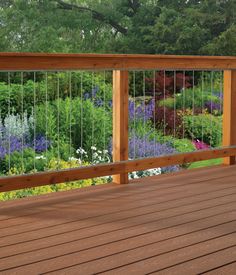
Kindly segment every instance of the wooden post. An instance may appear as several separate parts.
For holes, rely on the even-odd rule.
[[[113,161],[116,162],[128,160],[128,112],[129,90],[129,75],[128,71],[115,70],[113,73]],[[128,184],[128,173],[123,173],[118,175],[113,176],[113,182],[120,184]]]
[[[223,118],[223,146],[229,146],[236,145],[236,70],[228,70],[224,71],[224,97]],[[235,164],[235,156],[231,156],[224,159],[224,164],[228,165],[232,165]]]

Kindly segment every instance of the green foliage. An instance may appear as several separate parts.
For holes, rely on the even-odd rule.
[[[138,136],[141,137],[149,136],[150,140],[155,140],[159,141],[162,139],[162,135],[161,132],[156,130],[150,121],[146,121],[144,125],[144,123],[142,120],[139,120],[135,121],[135,124],[133,123],[130,124],[130,133],[133,132]]]
[[[193,144],[190,140],[186,138],[182,139],[178,139],[171,136],[167,136],[164,138],[163,136],[163,140],[166,142],[167,142],[180,153],[192,152],[196,150],[194,145]]]
[[[0,51],[59,52],[107,52],[175,54],[200,54],[235,55],[236,50],[235,35],[235,19],[236,1],[178,1],[160,0],[156,1],[146,0],[137,0],[129,1],[105,0],[101,1],[89,0],[82,1],[54,0],[50,1],[46,0],[34,1],[16,0],[18,1],[1,1],[0,6],[1,33]]]
[[[95,107],[91,100],[83,100],[83,104],[80,98],[76,98],[71,101],[69,97],[64,100],[59,99],[46,105],[40,105],[36,110],[36,127],[37,133],[42,134],[48,137],[48,139],[56,142],[60,141],[68,143],[72,141],[73,148],[77,149],[82,146],[88,153],[91,153],[91,146],[94,145],[101,149],[106,148],[109,143],[112,131],[111,114],[103,108]],[[47,122],[48,127],[46,127],[46,123]],[[61,147],[59,142],[59,148]]]
[[[220,102],[218,97],[212,94],[210,90],[206,90],[202,91],[201,88],[197,87],[193,89],[187,89],[176,95],[175,99],[173,98],[169,98],[160,101],[160,106],[165,106],[169,108],[174,109],[175,106],[177,110],[189,109],[200,109],[205,108],[205,103],[211,101],[215,103],[219,103]]]
[[[0,167],[0,172],[3,176],[5,174],[12,175],[17,175],[44,171],[48,168],[48,164],[50,160],[56,158],[57,156],[57,152],[53,150],[41,154],[37,154],[34,150],[30,148],[27,148],[22,151],[16,151],[9,155],[8,155],[0,161],[1,166]],[[65,151],[63,152],[69,152],[68,148],[63,150]],[[63,162],[63,158],[59,160]],[[9,168],[9,162],[10,164],[10,171]]]
[[[222,139],[222,117],[218,117],[208,114],[201,115],[201,114],[197,116],[184,116],[184,124],[185,130],[187,134],[190,138],[202,140],[206,143],[214,147],[219,146],[220,146]]]
[[[185,152],[191,152],[195,150],[195,147],[190,140],[186,138],[182,139],[179,139],[172,136],[163,136],[163,132],[154,128],[152,124],[148,121],[145,126],[142,121],[137,121],[135,127],[131,123],[130,127],[131,125],[130,131],[132,131],[135,129],[135,132],[137,136],[142,137],[148,136],[150,140],[156,140],[157,142],[170,144],[171,147],[176,149],[176,151],[184,153]]]
[[[176,95],[176,108],[179,109],[185,108],[185,109],[189,108],[191,109],[196,108],[200,108],[204,107],[204,104],[209,101],[217,102],[218,98],[216,96],[212,96],[210,91],[201,91],[201,89],[200,88],[196,88],[194,89],[190,89],[182,90],[184,91],[180,94]]]
[[[25,83],[23,88],[21,84],[11,84],[10,87],[5,83],[1,82],[0,85],[0,104],[1,116],[4,117],[8,114],[9,110],[9,106],[11,112],[18,113],[18,114],[22,113],[22,109],[23,107],[23,112],[26,111],[29,115],[32,111],[34,99],[34,85],[33,81],[30,80]],[[45,96],[43,92],[45,90],[44,88],[44,84],[42,83],[37,83],[36,91],[37,95],[37,103],[41,103],[45,100]]]
[[[9,156],[8,154],[5,159],[6,166],[10,160],[11,165],[11,169],[8,174],[18,174],[31,173],[37,171],[43,171],[46,166],[46,160],[40,157],[38,158],[36,157],[40,155],[36,155],[33,149],[28,148],[21,152],[15,152],[13,153]]]
[[[174,109],[174,107],[176,103],[175,104],[175,99],[173,97],[169,97],[167,98],[166,98],[162,100],[159,101],[159,105],[160,107],[164,107],[164,106],[171,109]],[[177,95],[176,98],[178,97]]]
[[[111,77],[110,73],[106,73],[74,72],[70,73],[66,72],[56,73],[52,72],[47,74],[43,73],[36,73],[35,76],[31,74],[24,74],[22,75],[18,73],[14,74],[10,73],[10,84],[7,75],[1,72],[0,77],[4,82],[0,82],[0,103],[1,117],[4,118],[9,111],[20,114],[25,111],[31,115],[34,105],[41,105],[59,98],[64,99],[69,97],[74,98],[87,95],[91,97],[93,89],[96,89],[96,99],[105,99],[106,107],[112,99],[112,94]]]

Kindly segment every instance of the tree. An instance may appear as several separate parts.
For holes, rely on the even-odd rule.
[[[203,54],[234,55],[236,51],[235,34],[236,14],[236,0],[175,0],[98,0],[6,0],[0,2],[0,10],[1,38],[0,47],[1,51],[68,52],[85,52],[144,53],[167,54]]]

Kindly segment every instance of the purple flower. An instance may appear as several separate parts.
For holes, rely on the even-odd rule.
[[[94,102],[95,106],[100,107],[104,106],[104,104],[103,100],[99,99],[95,99]]]
[[[95,98],[99,90],[99,88],[100,87],[96,86],[92,89],[92,93],[91,93],[93,98]]]
[[[214,95],[218,97],[222,102],[223,98],[223,92],[219,91],[220,92],[214,92]]]
[[[221,103],[208,101],[208,102],[205,103],[205,106],[209,112],[220,111],[222,110],[222,105]]]
[[[173,154],[177,152],[172,148],[170,144],[166,143],[162,144],[149,139],[148,135],[144,137],[139,137],[135,135],[132,133],[130,138],[129,139],[129,159],[141,159],[147,157],[154,157]],[[170,166],[161,168],[162,172],[164,172],[164,173],[177,171],[181,168],[177,165],[173,166]],[[109,151],[112,156],[112,142],[110,142]]]
[[[132,135],[132,136],[129,140],[129,158],[136,159],[138,159],[148,157],[154,157],[173,154],[177,152],[167,143],[162,144],[149,139],[149,137],[147,136],[141,138],[134,135]],[[168,172],[178,171],[179,170],[179,166],[170,166],[168,167],[164,167],[160,169],[165,173]]]
[[[0,145],[0,159],[3,159],[6,155],[8,153],[6,148],[4,146]]]
[[[24,150],[24,149],[29,147],[29,144],[24,140],[17,138],[13,136],[11,136],[10,139],[1,140],[0,143],[0,158],[4,158],[7,154],[12,153],[18,151],[18,152]]]
[[[32,147],[35,148],[35,152],[40,153],[46,151],[49,147],[51,143],[51,142],[47,140],[44,136],[40,135],[36,137],[35,142],[33,141]]]
[[[217,102],[209,101],[208,100],[205,104],[205,108],[207,108],[208,112],[211,112],[209,113],[216,111],[221,112],[223,108],[223,92],[213,92],[214,96],[218,98]]]
[[[93,90],[84,94],[84,100],[86,100],[91,99],[91,100],[95,98],[96,98],[97,94],[99,90],[99,88],[100,87],[96,86],[92,89]]]
[[[111,99],[108,103],[108,105],[111,109],[113,105],[113,104],[112,100]]]
[[[51,142],[46,139],[45,137],[40,135],[36,137],[35,142],[34,140],[30,142],[25,139],[20,139],[13,136],[10,137],[10,139],[1,140],[0,143],[0,157],[1,159],[5,157],[6,155],[10,153],[11,154],[15,152],[19,152],[22,151],[27,148],[31,148],[34,149],[35,147],[35,152],[38,153],[40,153],[46,151],[49,147],[51,143]]]
[[[89,93],[85,93],[84,96],[84,100],[90,99],[90,97]]]
[[[151,99],[147,105],[145,102],[143,102],[140,104],[135,104],[137,103],[133,101],[129,101],[129,116],[130,120],[141,119],[143,119],[145,122],[153,117],[153,113],[155,108],[155,101],[153,98],[152,101]]]

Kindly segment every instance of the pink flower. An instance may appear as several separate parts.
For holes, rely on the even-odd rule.
[[[193,143],[196,149],[198,150],[209,149],[210,146],[205,143],[204,142],[197,139],[198,140],[193,141]]]

